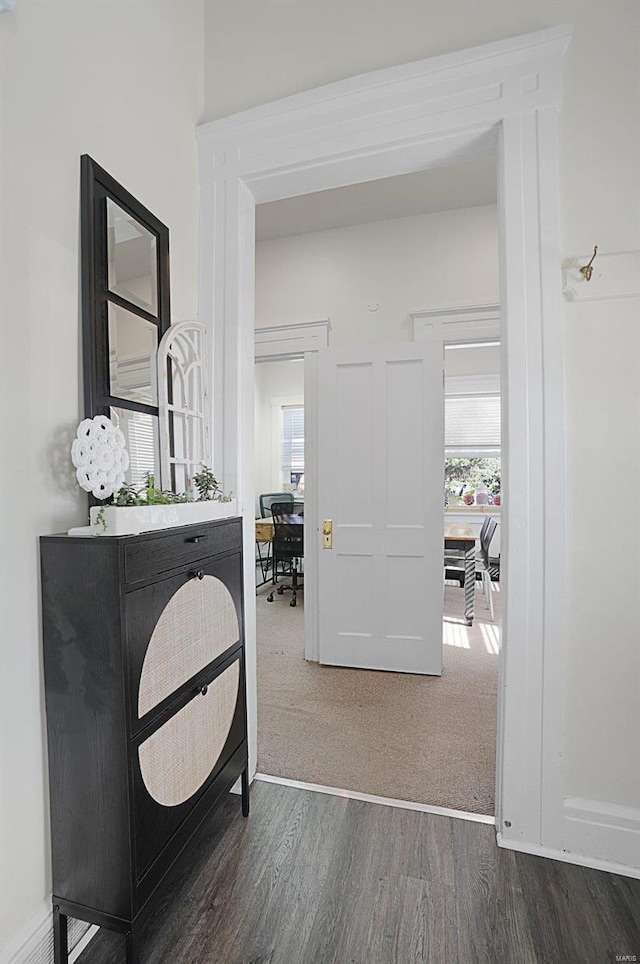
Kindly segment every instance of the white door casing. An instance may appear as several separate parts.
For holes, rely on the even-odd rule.
[[[332,519],[333,536],[330,550],[319,539],[319,659],[322,664],[437,675],[442,673],[442,566],[443,524],[442,467],[444,446],[443,351],[440,340],[433,337],[429,342],[329,348],[318,352],[318,503],[321,520]]]
[[[317,458],[317,356],[320,349],[328,345],[330,322],[328,317],[307,321],[301,321],[266,327],[257,327],[255,331],[255,363],[287,359],[302,358],[304,362],[305,448],[305,598],[304,621],[305,630],[304,653],[307,660],[318,661],[318,640],[317,567],[318,523],[316,474]]]
[[[499,176],[501,363],[506,404],[503,432],[503,528],[509,551],[502,560],[505,595],[499,707],[496,816],[502,846],[563,849],[563,736],[566,504],[563,352],[558,214],[557,112],[562,95],[562,64],[572,28],[558,27],[460,52],[370,73],[277,101],[198,128],[201,192],[200,318],[212,334],[214,379],[214,464],[226,488],[238,493],[244,510],[246,629],[250,768],[255,771],[257,740],[253,543],[253,417],[255,204],[497,153]]]

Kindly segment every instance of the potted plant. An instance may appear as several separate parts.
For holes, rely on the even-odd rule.
[[[113,503],[91,507],[90,512],[90,529],[96,536],[135,534],[143,532],[230,517],[236,514],[237,506],[231,494],[225,495],[210,469],[205,467],[193,478],[200,497],[194,501],[190,491],[179,494],[156,488],[153,476],[149,477],[146,485],[139,489],[129,484],[122,485],[116,494]]]

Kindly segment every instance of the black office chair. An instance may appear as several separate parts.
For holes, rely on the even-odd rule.
[[[273,503],[271,507],[274,525],[274,533],[272,545],[273,575],[273,584],[278,586],[267,597],[267,602],[273,602],[275,590],[280,596],[289,589],[293,594],[290,604],[294,608],[297,604],[297,592],[304,587],[298,582],[299,566],[304,557],[304,526],[303,521],[304,503],[292,501],[281,503]],[[278,584],[279,568],[282,564],[287,567],[286,571],[291,575],[291,584]]]
[[[259,496],[259,502],[261,518],[266,518],[271,519],[271,505],[274,503],[293,503],[294,497],[292,493],[282,492],[280,493],[264,493]],[[263,581],[266,581],[266,575],[272,567],[271,547],[271,543],[256,542],[256,567],[260,566]]]
[[[262,518],[271,518],[271,506],[275,503],[281,504],[294,502],[294,495],[290,492],[282,492],[278,493],[264,493],[259,496],[260,513]]]

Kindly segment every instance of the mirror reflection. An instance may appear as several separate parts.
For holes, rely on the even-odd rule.
[[[110,395],[152,405],[157,405],[157,391],[156,360],[158,341],[158,329],[156,325],[137,315],[113,303],[108,304],[108,326]]]
[[[158,314],[156,236],[132,216],[127,213],[108,197],[107,200],[107,232],[108,286],[110,291],[154,315]]]
[[[146,485],[150,473],[159,485],[160,472],[159,449],[159,433],[158,418],[148,414],[126,409],[111,407],[110,418],[124,432],[130,457],[129,467],[125,475],[125,482],[132,485],[137,489]]]

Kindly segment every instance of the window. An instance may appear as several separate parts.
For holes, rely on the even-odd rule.
[[[154,474],[157,463],[157,417],[133,410],[111,408],[110,413],[112,419],[123,431],[128,441],[128,448],[130,459],[129,467],[125,475],[126,483],[133,485],[136,489],[145,486],[149,476]]]
[[[466,494],[475,494],[476,490],[481,482],[487,487],[489,504],[493,502],[493,497],[501,492],[501,462],[499,458],[445,458],[445,494],[447,503],[453,504]]]
[[[304,406],[282,406],[282,470],[283,484],[287,486],[293,485],[297,490],[303,484],[304,470]]]
[[[456,457],[495,456],[500,454],[501,439],[500,394],[478,394],[476,395],[449,395],[445,397],[445,447],[447,456]]]
[[[481,482],[487,487],[490,503],[500,491],[501,485],[500,455],[501,451],[501,422],[499,377],[490,375],[462,376],[447,378],[445,385],[445,499],[455,502],[453,498],[473,494]]]

